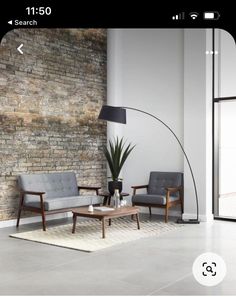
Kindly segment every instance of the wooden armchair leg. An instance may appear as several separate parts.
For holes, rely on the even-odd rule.
[[[182,215],[184,211],[183,206],[183,196],[181,192],[180,195],[180,201],[181,209]]]
[[[183,208],[183,189],[181,188],[179,192],[179,196],[180,200],[181,209],[182,215],[184,211]]]
[[[152,215],[151,208],[149,205],[149,211],[150,217]]]
[[[181,207],[181,213],[183,213],[183,203],[182,198],[180,203]]]
[[[168,209],[169,211],[168,206],[166,206],[165,211],[165,223],[169,222],[168,221]]]
[[[20,202],[19,207],[18,214],[16,227],[19,227],[20,220],[22,208],[23,206],[24,196],[22,193],[20,197]]]
[[[131,220],[134,220],[134,215],[131,215]],[[132,206],[135,206],[134,202],[133,204],[132,202]]]

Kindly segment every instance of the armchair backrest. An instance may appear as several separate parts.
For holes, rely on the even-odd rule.
[[[165,187],[176,187],[183,186],[183,173],[179,172],[156,172],[156,171],[150,173],[148,188],[147,190],[148,194],[161,195],[165,195],[166,193]],[[176,196],[178,194],[176,193],[172,195]]]

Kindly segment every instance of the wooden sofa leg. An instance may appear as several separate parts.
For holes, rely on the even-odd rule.
[[[165,211],[165,223],[169,222],[168,221],[168,206],[166,206]]]
[[[41,193],[40,195],[40,199],[41,209],[42,223],[43,227],[43,231],[46,231],[46,227],[45,214],[44,208],[43,197]]]
[[[152,207],[149,207],[149,211],[150,217],[152,215],[151,208]]]
[[[42,219],[43,231],[46,231],[46,227],[45,214],[44,210],[43,209],[41,213]]]
[[[18,213],[17,222],[16,226],[18,229],[19,226],[21,214],[23,203],[24,199],[24,195],[23,192],[20,196],[20,201]]]
[[[18,214],[16,227],[18,228],[19,226],[21,214],[22,207],[20,205],[19,207]]]

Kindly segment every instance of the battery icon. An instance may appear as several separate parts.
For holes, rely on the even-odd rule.
[[[204,12],[204,19],[209,20],[218,20],[220,16],[219,12],[215,11],[211,12]]]

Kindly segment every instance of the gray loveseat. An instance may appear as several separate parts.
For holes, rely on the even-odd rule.
[[[18,182],[20,190],[20,203],[17,221],[17,228],[19,225],[22,209],[27,210],[42,214],[42,218],[43,230],[46,231],[46,226],[45,215],[69,211],[74,208],[91,204],[102,204],[102,198],[98,194],[99,187],[81,186],[77,186],[76,174],[72,172],[62,172],[58,173],[27,174],[19,175]],[[96,192],[96,195],[85,196],[80,194],[80,189],[87,190],[92,190]]]

